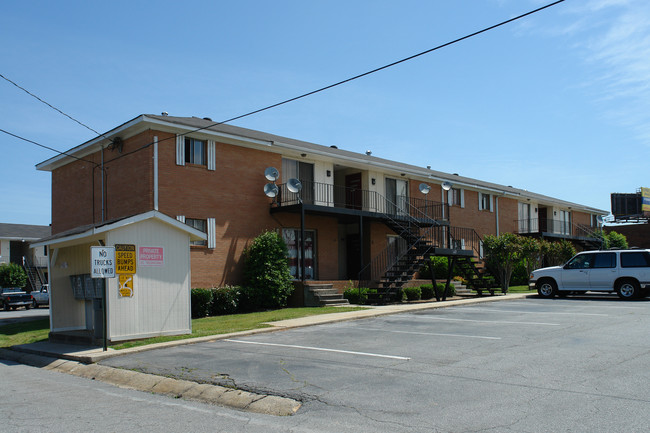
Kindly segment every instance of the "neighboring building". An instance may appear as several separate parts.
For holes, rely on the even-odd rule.
[[[240,283],[242,275],[242,251],[263,230],[278,230],[289,244],[292,274],[299,278],[300,210],[305,212],[305,278],[323,281],[357,280],[362,269],[375,268],[368,280],[378,279],[377,268],[384,272],[410,247],[426,238],[425,246],[450,250],[465,249],[480,255],[482,236],[507,232],[580,241],[587,240],[605,211],[510,187],[361,154],[228,125],[216,125],[209,119],[148,115],[141,115],[103,135],[37,165],[37,169],[52,172],[52,234],[88,225],[156,210],[208,234],[206,241],[194,241],[191,246],[192,288]],[[273,200],[264,195],[265,169],[272,166],[279,170],[279,193]],[[288,191],[286,181],[297,177],[304,185],[299,195]],[[443,183],[452,183],[449,192],[442,188]]]
[[[39,239],[49,236],[51,232],[50,226],[33,225],[0,223],[0,264],[5,263],[14,263],[23,266],[26,270],[29,278],[27,290],[38,290],[41,286],[47,282],[47,250],[45,247],[35,248],[31,248],[31,244]]]
[[[646,223],[644,224],[631,224],[609,225],[604,227],[604,229],[607,233],[616,232],[625,236],[628,243],[629,247],[634,247],[650,249],[650,224]]]

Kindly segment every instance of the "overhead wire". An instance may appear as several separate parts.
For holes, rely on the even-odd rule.
[[[441,49],[468,39],[529,16],[556,5],[566,0],[558,0],[551,3],[482,29],[445,43],[374,69],[300,95],[222,121],[209,124],[178,135],[183,136],[224,124],[284,105],[333,88],[381,71]],[[97,134],[98,136],[103,137],[112,142],[112,140],[105,135],[98,132],[88,126],[68,115],[12,81],[0,74],[0,77],[14,85],[60,113]],[[104,162],[106,164],[149,147],[155,143],[151,142],[131,151]],[[73,156],[66,153],[47,147],[0,129],[3,132],[25,141],[30,142],[58,153],[62,155]],[[158,143],[176,138],[174,137],[160,139]]]

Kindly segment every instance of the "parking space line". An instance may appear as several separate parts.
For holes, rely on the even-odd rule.
[[[465,322],[491,323],[498,324],[506,324],[529,325],[552,326],[560,326],[560,324],[554,323],[532,322],[510,321],[502,321],[484,320],[462,319],[446,318],[442,317],[424,316],[420,316],[420,317],[432,320],[448,321]]]
[[[474,308],[465,308],[461,311],[474,312],[493,312],[531,314],[559,315],[572,315],[595,316],[601,316],[608,317],[608,314],[600,313],[589,313],[567,312],[555,312],[533,311],[523,311],[500,309],[495,309],[476,307]]]
[[[334,349],[305,346],[293,345],[270,343],[266,343],[240,340],[224,339],[223,341],[245,344],[268,346],[291,348],[297,349],[318,351],[339,353],[374,357],[394,359],[401,360],[410,360],[411,358],[407,357],[388,355],[359,352],[342,350]]]
[[[357,328],[355,329],[376,332],[385,332],[407,334],[421,335],[438,336],[451,337],[472,338],[479,339],[500,340],[502,337],[481,336],[460,334],[438,333],[419,332],[413,331],[404,331],[390,330],[378,328]]]

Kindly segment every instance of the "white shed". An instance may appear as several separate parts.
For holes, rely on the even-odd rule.
[[[59,340],[100,343],[103,335],[102,284],[106,283],[107,313],[107,340],[112,342],[166,335],[179,335],[191,332],[190,241],[206,239],[206,234],[159,212],[151,211],[142,214],[90,226],[81,227],[38,241],[34,246],[48,246],[50,286],[50,339]],[[118,256],[115,268],[118,273],[114,278],[91,278],[91,246],[115,247]]]

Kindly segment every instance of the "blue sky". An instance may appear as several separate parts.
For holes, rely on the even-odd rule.
[[[650,3],[646,0],[567,0],[540,13],[334,89],[232,123],[240,126],[358,152],[371,149],[375,156],[517,187],[609,211],[611,192],[631,192],[650,183],[645,171],[650,159]],[[431,48],[552,2],[527,0],[390,1],[166,1],[40,1],[4,0],[0,6],[0,73],[101,133],[143,113],[209,117],[218,122],[304,93]],[[50,224],[50,173],[36,171],[34,165],[55,154],[0,132],[0,223]],[[51,109],[0,78],[0,128],[62,151],[94,138],[95,134]]]

